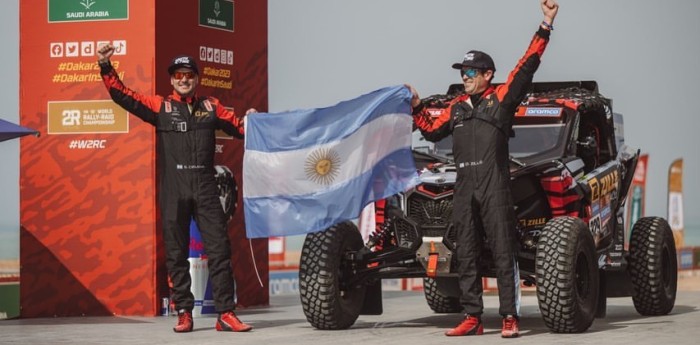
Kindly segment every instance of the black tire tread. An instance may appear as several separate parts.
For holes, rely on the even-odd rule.
[[[575,279],[576,272],[577,242],[582,240],[591,242],[583,245],[588,247],[588,256],[594,256],[594,248],[593,239],[586,225],[580,219],[571,217],[557,217],[547,223],[541,234],[537,245],[536,258],[536,276],[537,294],[540,311],[547,327],[555,333],[578,333],[587,330],[593,323],[598,293],[598,271],[596,261],[594,257],[589,258],[589,265],[596,265],[590,285],[596,287],[591,291],[593,302],[589,299],[586,306],[580,305],[577,294]]]
[[[629,270],[634,290],[632,298],[636,310],[642,315],[648,316],[665,315],[671,312],[675,303],[677,284],[677,261],[675,244],[672,231],[667,223],[663,218],[655,217],[645,217],[638,220],[634,225],[630,240]],[[671,274],[670,284],[664,285],[663,276],[663,266],[662,257],[664,249],[673,257],[667,264],[672,265],[666,274]]]
[[[423,281],[424,293],[428,306],[436,313],[459,313],[463,309],[460,303],[459,298],[455,297],[446,296],[438,290],[438,284],[436,280],[432,278],[424,278]]]
[[[308,234],[303,245],[300,261],[299,274],[299,287],[302,307],[308,322],[315,328],[325,330],[333,330],[346,329],[353,325],[359,315],[365,291],[364,287],[349,292],[349,301],[342,301],[339,283],[340,275],[338,268],[344,252],[347,248],[358,249],[363,245],[361,237],[353,223],[345,222],[333,226],[324,231]]]

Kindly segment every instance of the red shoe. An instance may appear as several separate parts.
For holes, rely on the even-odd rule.
[[[236,316],[233,311],[229,311],[220,314],[217,320],[216,327],[217,332],[218,331],[243,332],[250,331],[253,327],[242,322]]]
[[[447,331],[445,334],[447,336],[455,336],[478,335],[483,335],[483,325],[480,317],[477,316],[467,315],[461,323],[456,327]]]
[[[173,329],[173,331],[178,333],[191,332],[193,329],[193,322],[192,313],[189,311],[183,309],[178,311],[178,320],[176,325]]]
[[[508,315],[503,318],[502,335],[503,338],[515,338],[519,336],[519,323],[517,318],[512,315]]]

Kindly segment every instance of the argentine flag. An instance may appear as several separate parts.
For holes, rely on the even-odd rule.
[[[416,185],[418,178],[411,151],[412,118],[410,105],[411,93],[405,86],[397,86],[381,89],[331,107],[270,114],[258,113],[246,115],[245,153],[243,163],[243,197],[247,238],[296,235],[320,231],[340,222],[357,218],[364,206],[372,202],[404,191]]]

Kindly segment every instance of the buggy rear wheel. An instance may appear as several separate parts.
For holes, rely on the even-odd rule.
[[[348,286],[347,282],[350,272],[350,264],[346,258],[346,253],[359,250],[363,245],[361,236],[355,225],[350,222],[344,222],[333,226],[324,231],[313,233],[307,235],[302,249],[299,272],[299,285],[302,308],[309,323],[315,328],[328,330],[348,329],[357,319],[361,310],[365,296],[366,285]]]
[[[646,217],[640,219],[635,223],[631,234],[630,245],[629,270],[634,290],[632,298],[636,309],[640,314],[649,316],[658,315],[666,315],[674,308],[677,286],[677,255],[672,231],[668,223],[663,218],[655,217]]]
[[[578,333],[587,330],[593,322],[599,297],[599,273],[595,253],[595,247],[592,235],[581,219],[570,217],[559,217],[551,220],[547,223],[541,234],[537,244],[536,259],[536,272],[537,294],[540,311],[547,327],[555,333]]]

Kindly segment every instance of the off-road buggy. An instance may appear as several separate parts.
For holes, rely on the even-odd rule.
[[[664,219],[656,217],[642,218],[635,223],[627,242],[624,220],[624,204],[637,162],[639,151],[624,145],[622,115],[612,113],[612,101],[600,95],[595,82],[555,82],[551,83],[535,83],[515,115],[513,136],[510,140],[512,190],[517,220],[518,257],[519,273],[524,285],[535,286],[540,311],[546,326],[554,332],[566,333],[583,332],[590,327],[595,317],[605,317],[606,297],[632,296],[635,307],[641,315],[665,315],[674,307],[677,282],[676,250],[671,229]],[[301,301],[307,320],[317,329],[342,329],[350,327],[361,314],[382,314],[381,280],[388,278],[423,277],[425,297],[430,308],[437,313],[461,312],[455,254],[455,229],[452,224],[452,200],[456,174],[451,154],[451,137],[434,145],[422,140],[418,132],[414,152],[422,183],[415,188],[387,200],[383,223],[365,244],[353,222],[340,223],[323,231],[307,235],[301,254],[299,277]],[[422,101],[428,109],[445,107],[448,101],[460,93],[460,85],[452,85],[446,94],[428,97]],[[480,256],[480,273],[485,277],[495,277],[490,253],[484,248]]]

